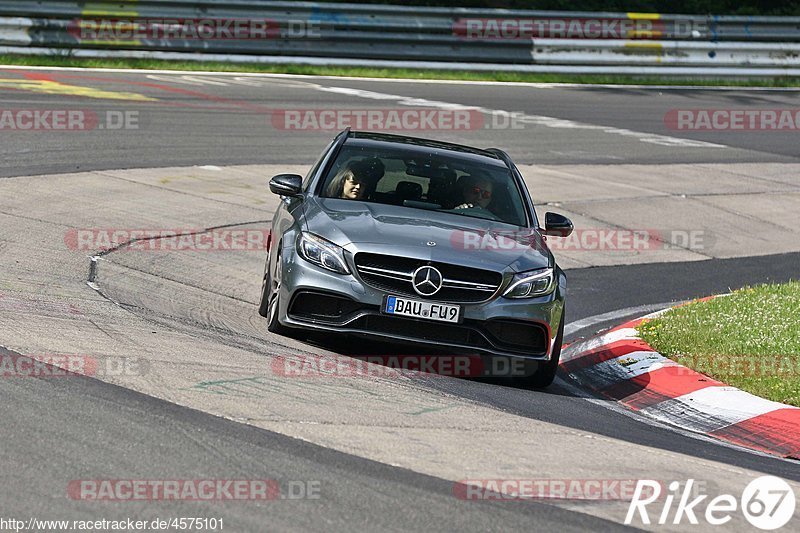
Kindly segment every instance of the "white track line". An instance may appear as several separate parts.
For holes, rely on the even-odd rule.
[[[721,86],[707,85],[662,85],[567,83],[523,82],[506,82],[486,80],[450,80],[428,79],[386,78],[346,76],[317,75],[247,72],[229,72],[194,70],[151,69],[82,67],[0,65],[0,69],[13,70],[31,70],[99,73],[106,72],[136,74],[140,73],[151,74],[254,77],[273,78],[305,79],[316,78],[338,80],[396,83],[491,86],[542,88],[607,88],[671,90],[745,91],[780,92],[800,92],[800,87]]]
[[[652,427],[667,430],[698,441],[734,450],[746,452],[753,455],[764,457],[797,465],[798,461],[783,458],[755,450],[745,448],[698,433],[684,429],[644,416],[622,406],[616,402],[595,397],[570,381],[557,375],[555,382],[558,386],[562,387],[571,394],[588,402],[602,407],[611,411]]]
[[[641,413],[663,420],[672,420],[674,424],[678,424],[687,429],[707,433],[726,427],[781,409],[788,409],[792,406],[768,400],[729,386],[712,386],[642,409]]]
[[[629,316],[652,312],[670,308],[677,305],[685,303],[683,300],[678,302],[669,302],[631,307],[592,316],[567,324],[564,332],[565,336],[569,336],[579,331],[601,323],[608,322]]]
[[[670,147],[693,148],[730,148],[726,145],[665,135],[642,132],[621,128],[593,124],[541,115],[535,115],[519,112],[512,112],[518,121],[555,129],[588,130],[627,137],[631,137],[642,142]],[[486,108],[420,98],[415,98],[391,94],[344,87],[331,87],[317,86],[317,90],[367,99],[383,101],[393,101],[400,105],[412,107],[428,107],[449,110],[475,110],[490,115],[504,114],[511,117],[512,111]]]

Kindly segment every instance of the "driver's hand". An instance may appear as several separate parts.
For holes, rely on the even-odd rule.
[[[473,204],[469,203],[465,203],[453,208],[457,210],[460,209],[466,209],[475,207]]]

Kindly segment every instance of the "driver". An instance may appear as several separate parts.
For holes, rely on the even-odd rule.
[[[461,204],[456,206],[454,209],[458,210],[478,207],[486,210],[492,201],[492,195],[493,185],[490,179],[477,176],[465,175],[459,178],[457,186],[461,199]]]

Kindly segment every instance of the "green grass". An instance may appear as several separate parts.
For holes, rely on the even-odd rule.
[[[79,59],[68,56],[44,56],[0,55],[0,65],[102,68],[151,69],[190,71],[210,71],[239,73],[243,72],[362,77],[511,82],[602,84],[678,85],[707,86],[716,85],[758,87],[800,87],[800,78],[781,77],[764,79],[760,78],[745,80],[715,79],[685,79],[657,77],[590,75],[533,74],[506,72],[486,72],[408,69],[393,69],[358,67],[336,67],[301,65],[271,65],[135,59]]]
[[[771,284],[741,289],[726,297],[721,297],[703,302],[696,302],[671,310],[661,317],[648,321],[638,328],[642,338],[656,350],[680,363],[728,384],[768,399],[800,407],[800,281],[793,281],[786,284]]]

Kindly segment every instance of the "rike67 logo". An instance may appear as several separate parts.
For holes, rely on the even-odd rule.
[[[744,489],[740,498],[730,494],[724,494],[711,498],[708,494],[698,493],[695,489],[695,480],[690,479],[684,484],[675,480],[668,484],[666,494],[662,494],[663,483],[652,480],[639,480],[629,507],[624,523],[629,526],[638,520],[646,526],[654,522],[660,525],[671,524],[676,525],[685,524],[698,525],[704,519],[706,524],[720,526],[729,523],[737,513],[742,513],[749,524],[758,529],[767,531],[776,530],[787,525],[793,517],[796,505],[796,499],[792,487],[783,479],[773,476],[762,476],[750,482]]]

